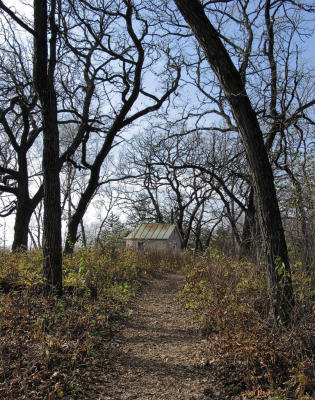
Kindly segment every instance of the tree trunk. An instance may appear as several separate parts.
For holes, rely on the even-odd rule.
[[[28,231],[31,215],[34,210],[35,209],[31,209],[31,203],[29,195],[28,180],[27,155],[26,157],[27,152],[26,148],[22,144],[19,148],[18,157],[18,165],[19,167],[17,184],[17,195],[16,212],[14,228],[14,237],[12,247],[12,251],[21,250],[27,250],[28,244]]]
[[[61,226],[60,186],[59,175],[59,136],[57,120],[57,112],[56,95],[54,87],[54,73],[56,61],[56,43],[57,31],[54,18],[56,5],[54,0],[51,1],[51,9],[49,17],[50,25],[50,38],[49,43],[50,47],[49,62],[48,59],[48,25],[47,0],[34,0],[34,68],[33,72],[34,78],[34,86],[40,100],[43,126],[43,175],[44,197],[44,210],[43,255],[43,271],[45,282],[46,294],[62,294],[62,259]]]
[[[12,251],[15,251],[19,249],[24,249],[25,251],[28,247],[28,233],[30,220],[32,213],[34,210],[30,208],[29,201],[18,199],[17,202],[17,209],[15,218],[14,231],[14,237],[12,247]]]
[[[42,197],[42,187],[40,187],[32,199],[29,197],[29,182],[27,160],[27,149],[21,145],[19,150],[18,157],[19,172],[18,173],[17,202],[14,229],[14,237],[12,245],[12,251],[15,251],[19,249],[27,250],[28,246],[28,239],[29,225],[31,217]]]
[[[78,238],[78,229],[81,222],[83,218],[89,204],[98,187],[98,180],[100,168],[100,165],[97,165],[91,172],[90,179],[86,189],[82,194],[79,201],[78,205],[71,217],[68,225],[68,229],[66,241],[64,251],[65,254],[69,255],[73,253],[74,246]]]
[[[239,254],[240,259],[249,257],[254,259],[255,250],[256,242],[255,244],[256,234],[256,213],[254,201],[254,190],[251,186],[248,202],[247,208],[245,212],[245,217],[243,227],[240,247]]]
[[[268,293],[270,301],[270,311],[275,324],[289,324],[294,301],[290,269],[284,233],[274,185],[272,170],[264,144],[263,136],[254,111],[248,97],[240,75],[222,43],[216,31],[207,17],[199,0],[174,0],[179,10],[189,25],[203,49],[206,57],[217,77],[229,103],[238,126],[247,157],[251,173],[253,186],[259,203],[259,217],[260,227],[265,247],[266,266],[268,282]]]
[[[87,241],[84,225],[83,220],[81,220],[80,223],[81,231],[82,239],[82,243],[85,248],[87,248]]]
[[[215,229],[222,221],[223,217],[223,214],[221,214],[220,218],[218,220],[212,227],[209,232],[206,240],[205,246],[206,250],[210,245],[211,240]]]

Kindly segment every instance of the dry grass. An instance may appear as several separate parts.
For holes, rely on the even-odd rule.
[[[95,398],[92,391],[97,389],[98,382],[103,379],[107,364],[106,349],[107,343],[113,334],[113,323],[117,318],[128,317],[128,302],[151,275],[161,270],[159,258],[120,249],[116,250],[111,248],[105,249],[94,248],[78,250],[71,258],[65,258],[63,267],[64,293],[62,298],[46,298],[41,294],[42,280],[41,270],[42,260],[40,251],[11,254],[7,252],[0,253],[0,336],[0,399],[59,399]]]
[[[181,259],[167,258],[108,247],[104,249],[80,249],[70,258],[65,258],[63,267],[65,292],[62,298],[46,298],[41,294],[42,280],[41,270],[42,260],[40,252],[0,253],[0,399],[89,399],[97,398],[98,385],[105,380],[110,367],[107,356],[108,344],[115,331],[114,319],[130,317],[128,307],[129,302],[148,279],[155,274],[180,268],[186,272],[186,280],[181,296],[187,307],[193,309],[208,340],[205,365],[219,373],[217,379],[232,387],[239,399],[260,398],[279,399],[310,399],[314,394],[314,308],[312,302],[313,294],[310,278],[304,275],[299,266],[294,266],[293,277],[296,300],[296,306],[292,326],[280,332],[274,331],[268,323],[268,300],[266,296],[266,283],[264,270],[248,262],[236,262],[215,252],[196,257],[184,254]]]
[[[276,393],[284,398],[310,399],[314,392],[314,333],[315,329],[312,299],[314,292],[311,288],[311,279],[303,274],[300,267],[295,266],[293,272],[293,281],[295,290],[296,302],[292,326],[279,332],[272,329],[268,322],[268,300],[266,296],[266,281],[264,271],[251,263],[247,262],[237,262],[214,251],[188,261],[186,283],[181,293],[187,307],[194,310],[200,321],[200,325],[209,339],[209,363],[215,365],[226,365],[225,372],[230,369],[230,376],[245,398],[266,398]]]

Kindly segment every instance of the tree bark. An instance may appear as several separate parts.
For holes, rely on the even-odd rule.
[[[14,237],[12,245],[12,252],[20,249],[25,250],[28,248],[28,232],[30,220],[33,210],[30,209],[29,202],[22,199],[18,199],[17,204],[15,220],[14,229]]]
[[[268,282],[268,293],[270,301],[270,312],[276,325],[281,324],[285,325],[289,324],[294,301],[289,261],[283,228],[277,200],[272,171],[267,152],[264,145],[263,136],[254,111],[248,97],[240,75],[220,39],[218,34],[207,17],[199,0],[174,0],[179,10],[191,28],[195,36],[202,47],[209,63],[216,75],[230,105],[239,130],[246,153],[251,173],[253,186],[259,203],[259,217],[260,227],[265,247],[266,266]]]
[[[27,153],[26,147],[21,145],[18,149],[18,177],[17,181],[16,204],[16,212],[14,230],[14,238],[12,246],[12,251],[15,251],[19,249],[26,250],[28,245],[28,232],[29,224],[32,212],[30,199],[29,194],[28,184]]]
[[[247,208],[245,212],[245,216],[244,220],[241,240],[239,254],[240,259],[248,257],[254,259],[255,250],[256,242],[255,243],[257,233],[256,230],[256,212],[254,200],[254,190],[251,186],[249,195]]]
[[[16,210],[14,229],[14,236],[12,246],[12,251],[15,251],[21,249],[27,250],[28,246],[28,236],[30,220],[33,213],[42,198],[42,187],[40,187],[32,199],[29,197],[28,182],[28,176],[26,164],[22,175],[21,167],[19,172],[20,178],[18,184],[18,188]],[[26,152],[25,157],[26,159]]]
[[[47,0],[34,0],[34,64],[33,68],[34,86],[39,98],[41,106],[43,129],[43,162],[44,210],[43,255],[43,271],[45,282],[46,293],[62,295],[62,259],[61,226],[60,186],[59,173],[59,136],[57,120],[57,108],[56,95],[54,87],[54,73],[56,61],[56,44],[57,32],[54,18],[56,5],[55,0],[51,0],[51,9],[49,17],[50,25],[50,37],[49,44],[50,48],[49,61],[48,57],[48,22]]]

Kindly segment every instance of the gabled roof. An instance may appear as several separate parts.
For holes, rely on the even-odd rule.
[[[170,237],[174,230],[176,230],[181,240],[182,240],[180,233],[178,229],[177,225],[173,224],[151,223],[143,223],[133,230],[125,239],[144,240],[148,240],[152,239],[156,240],[158,239],[162,240],[166,240]]]

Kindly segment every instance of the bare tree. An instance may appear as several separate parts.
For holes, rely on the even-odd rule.
[[[204,163],[206,159],[210,158],[209,151],[215,157],[211,147],[205,137],[201,133],[184,137],[171,131],[161,133],[161,129],[154,126],[151,131],[133,138],[128,151],[124,150],[123,161],[126,172],[135,176],[126,183],[122,190],[122,196],[130,203],[129,210],[129,219],[137,223],[145,221],[152,222],[171,222],[177,224],[183,238],[183,247],[197,243],[200,248],[205,246],[201,242],[201,237],[207,228],[211,237],[211,226],[217,218],[214,214],[212,204],[221,203],[217,206],[223,208],[222,201],[218,201],[218,195],[220,184],[213,182],[213,175],[204,173],[205,167],[200,165]],[[204,238],[204,244],[208,243],[211,238]],[[176,132],[176,125],[173,130]]]
[[[101,185],[100,174],[103,162],[114,145],[119,134],[134,122],[145,115],[161,108],[178,86],[180,75],[180,70],[175,60],[171,61],[168,56],[151,41],[151,28],[141,14],[141,10],[137,8],[137,4],[126,0],[122,2],[111,2],[96,6],[89,5],[85,2],[70,2],[71,18],[63,21],[63,28],[66,35],[66,43],[76,57],[78,65],[83,64],[85,68],[85,74],[95,88],[94,108],[95,112],[94,117],[84,120],[84,116],[79,116],[87,128],[81,145],[81,165],[89,171],[89,180],[85,190],[81,195],[69,224],[65,252],[71,252],[76,241],[78,226],[97,188]],[[154,65],[163,60],[162,55],[165,59],[163,88],[158,95],[150,92],[146,87],[148,85],[146,76],[151,76],[155,73]],[[82,32],[80,46],[78,46],[77,37],[79,28]],[[87,151],[89,145],[95,146],[93,155]],[[75,114],[70,104],[64,111]],[[87,18],[90,14],[94,18]],[[106,98],[106,104],[102,103]]]
[[[45,281],[46,294],[57,293],[59,296],[62,292],[62,274],[61,221],[60,194],[59,169],[59,135],[57,117],[57,102],[54,82],[56,63],[56,50],[58,31],[55,20],[56,8],[56,1],[51,1],[49,11],[46,0],[34,0],[34,24],[32,28],[0,1],[0,7],[25,30],[33,35],[34,45],[33,70],[33,84],[40,103],[41,108],[43,139],[43,155],[42,159],[43,171],[44,206],[43,269]],[[48,38],[48,29],[51,37]]]
[[[62,290],[62,255],[61,232],[61,214],[59,168],[59,135],[57,115],[57,102],[54,79],[57,60],[56,57],[56,50],[58,30],[55,20],[56,10],[56,0],[51,1],[49,10],[46,0],[34,0],[34,53],[33,76],[34,86],[38,96],[41,105],[43,138],[43,155],[42,159],[43,167],[44,206],[43,257],[43,269],[47,293],[51,293],[55,292],[61,296]],[[47,37],[50,32],[50,38]]]
[[[42,197],[43,190],[41,184],[35,192],[31,187],[36,179],[40,179],[41,171],[40,163],[29,163],[34,154],[34,142],[37,142],[41,131],[40,111],[38,105],[37,97],[32,86],[31,62],[27,57],[27,47],[19,39],[15,31],[17,26],[9,25],[7,21],[6,29],[2,25],[2,42],[0,50],[0,73],[2,84],[0,90],[0,133],[1,137],[0,156],[0,169],[1,183],[0,188],[2,195],[10,195],[1,214],[4,217],[15,213],[14,239],[12,246],[12,251],[22,247],[26,249],[28,244],[28,229],[31,216]]]
[[[275,324],[281,323],[285,325],[289,323],[294,300],[288,256],[284,233],[274,185],[272,171],[267,152],[264,144],[263,137],[257,118],[247,94],[240,74],[235,67],[230,57],[222,43],[217,32],[207,17],[201,4],[198,0],[191,1],[181,0],[174,0],[179,10],[191,28],[204,51],[206,57],[218,79],[232,110],[235,120],[240,132],[250,167],[253,185],[259,202],[259,216],[260,226],[266,250],[266,263],[270,301],[270,308]]]

